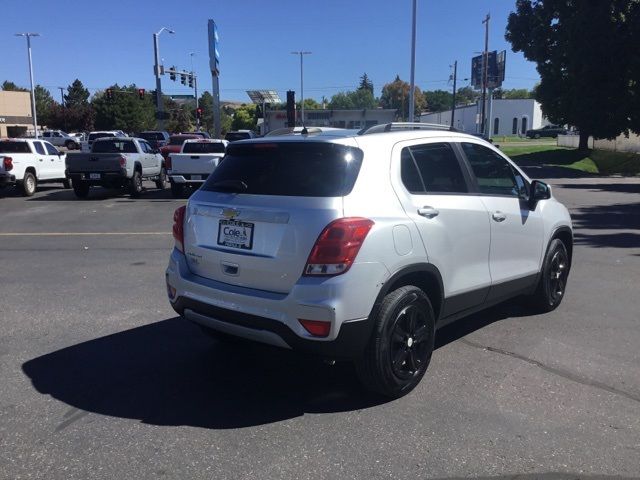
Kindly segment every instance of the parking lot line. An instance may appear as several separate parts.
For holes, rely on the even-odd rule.
[[[171,235],[173,232],[31,232],[33,233],[25,232],[19,232],[1,233],[0,231],[0,237],[9,237],[32,236],[97,236],[101,235],[118,236],[131,236],[154,235],[156,236],[161,235]]]

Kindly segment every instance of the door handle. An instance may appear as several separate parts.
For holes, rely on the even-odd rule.
[[[494,220],[500,222],[504,221],[506,219],[506,215],[503,213],[499,211],[497,211],[492,214],[493,221]]]
[[[40,162],[44,161],[42,160],[44,159],[39,159]]]
[[[430,206],[425,206],[421,208],[418,208],[417,213],[422,216],[426,218],[432,218],[436,217],[439,213],[439,210],[436,209]]]

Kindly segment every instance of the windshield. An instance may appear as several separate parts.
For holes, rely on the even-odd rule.
[[[3,141],[2,141],[0,141],[0,154],[21,153],[31,153],[30,147],[28,142]]]
[[[290,196],[334,197],[346,195],[352,190],[361,166],[363,154],[360,149],[331,143],[317,142],[284,142],[280,143],[257,143],[242,145],[229,145],[225,156],[219,165],[209,177],[202,190],[232,192],[248,194]]]
[[[137,150],[133,141],[129,140],[119,139],[112,140],[102,140],[94,143],[92,153],[137,153]]]
[[[184,136],[172,136],[169,141],[169,145],[181,145],[185,142],[184,141],[194,137]]]
[[[189,142],[184,144],[183,153],[200,153],[204,154],[209,153],[220,153],[224,154],[225,150],[225,145],[221,142]]]
[[[160,132],[143,132],[139,134],[140,138],[142,138],[148,141],[153,141],[164,140],[164,135]]]

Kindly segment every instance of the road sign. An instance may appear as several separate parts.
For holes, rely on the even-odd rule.
[[[505,77],[506,51],[502,51],[498,54],[497,51],[488,52],[487,88],[491,89],[501,87]],[[479,55],[472,58],[472,69],[471,82],[473,87],[477,89],[482,89],[483,69],[483,55]]]

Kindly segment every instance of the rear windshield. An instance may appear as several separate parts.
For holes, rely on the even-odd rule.
[[[225,147],[223,143],[219,142],[190,142],[184,144],[183,153],[200,153],[204,154],[209,153],[225,153]]]
[[[181,145],[183,144],[185,140],[194,138],[191,136],[171,136],[169,140],[169,145]]]
[[[97,139],[100,138],[114,137],[117,136],[113,133],[91,133],[88,138],[89,141],[92,141]]]
[[[31,153],[29,145],[27,142],[2,141],[1,141],[0,142],[0,154],[21,153]]]
[[[165,138],[162,132],[143,132],[139,134],[139,137],[144,139],[148,141],[153,141],[164,140]]]
[[[363,154],[361,150],[353,147],[322,142],[283,142],[281,143],[256,143],[245,145],[229,145],[225,156],[201,189],[211,191],[232,192],[261,195],[327,197],[345,196],[352,190],[362,163]]]
[[[111,140],[102,140],[93,144],[93,153],[137,153],[137,150],[133,141],[129,140],[117,139]]]
[[[234,141],[242,140],[251,138],[250,134],[246,132],[230,132],[225,135],[225,139],[231,142]]]

